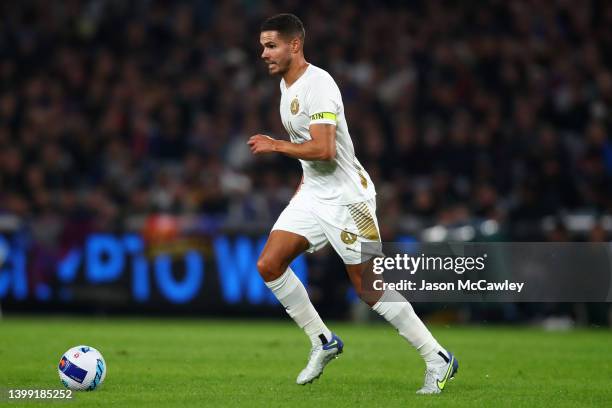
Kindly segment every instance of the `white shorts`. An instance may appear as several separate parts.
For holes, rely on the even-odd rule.
[[[312,198],[309,194],[298,191],[281,214],[272,229],[291,232],[305,237],[310,245],[307,252],[312,253],[322,248],[329,242],[345,263],[351,265],[362,263],[374,256],[378,256],[378,252],[372,252],[372,248],[368,247],[362,256],[362,243],[380,243],[379,229],[376,217],[376,203],[375,198],[363,202],[345,205],[332,205],[324,204]]]

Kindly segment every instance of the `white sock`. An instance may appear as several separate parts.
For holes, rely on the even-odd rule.
[[[287,268],[286,272],[274,281],[266,282],[266,284],[270,289],[299,327],[303,329],[310,339],[313,346],[320,345],[331,340],[332,335],[330,331],[323,322],[309,299],[307,292],[304,286],[291,269]],[[324,336],[323,340],[320,335]]]
[[[387,290],[372,308],[398,330],[399,334],[418,350],[420,354],[424,359],[427,365],[437,364],[441,364],[445,362],[444,358],[437,353],[441,352],[447,355],[446,350],[440,346],[433,336],[416,314],[410,303],[397,291]]]

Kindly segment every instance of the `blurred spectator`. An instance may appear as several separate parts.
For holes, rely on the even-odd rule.
[[[93,215],[98,228],[109,228],[125,215],[162,211],[178,213],[204,212],[220,219],[273,221],[300,181],[298,163],[281,157],[252,157],[244,145],[249,135],[260,132],[286,138],[278,117],[278,78],[269,78],[259,60],[258,26],[266,16],[288,10],[302,17],[307,29],[306,55],[309,61],[329,71],[339,81],[357,154],[376,181],[380,200],[389,199],[390,217],[417,216],[430,223],[454,224],[476,217],[519,222],[570,210],[589,210],[601,215],[612,212],[612,60],[607,50],[612,49],[612,3],[596,1],[570,2],[494,1],[470,4],[423,1],[349,2],[340,6],[333,2],[300,3],[295,1],[267,2],[176,2],[99,0],[55,2],[36,0],[0,3],[0,213],[10,212],[27,218],[76,213]]]

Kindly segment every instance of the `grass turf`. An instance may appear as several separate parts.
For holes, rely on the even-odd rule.
[[[323,376],[312,385],[298,386],[294,382],[308,355],[309,343],[301,331],[290,322],[262,321],[35,318],[7,318],[0,322],[0,387],[4,388],[4,399],[0,405],[36,405],[50,402],[18,402],[6,400],[6,388],[51,389],[61,387],[57,374],[57,365],[63,351],[75,345],[86,344],[101,350],[109,367],[105,383],[97,391],[76,393],[68,406],[139,407],[194,406],[321,407],[354,406],[373,407],[510,406],[515,407],[562,406],[612,406],[612,333],[608,330],[580,330],[552,333],[534,329],[507,327],[432,327],[434,334],[457,355],[460,365],[458,374],[442,395],[418,396],[413,393],[422,385],[424,367],[417,353],[387,325],[330,324],[345,342],[345,353],[328,366]]]

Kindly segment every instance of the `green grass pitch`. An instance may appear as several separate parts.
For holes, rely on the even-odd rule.
[[[62,353],[74,345],[85,344],[98,348],[106,359],[108,370],[105,382],[99,391],[75,393],[71,402],[55,401],[52,406],[87,407],[240,407],[463,407],[490,406],[539,407],[612,406],[612,332],[608,330],[579,330],[553,333],[535,329],[508,327],[431,327],[434,334],[455,353],[460,363],[459,373],[442,395],[418,396],[414,393],[422,384],[424,368],[419,356],[391,327],[384,324],[361,325],[342,323],[329,324],[345,341],[345,352],[328,366],[322,377],[312,385],[298,386],[294,382],[308,355],[309,343],[301,331],[290,321],[189,320],[38,318],[10,317],[0,321],[0,388],[4,388],[5,397],[0,406],[45,406],[52,403],[6,401],[6,388],[51,389],[61,387],[57,373],[57,365]]]

